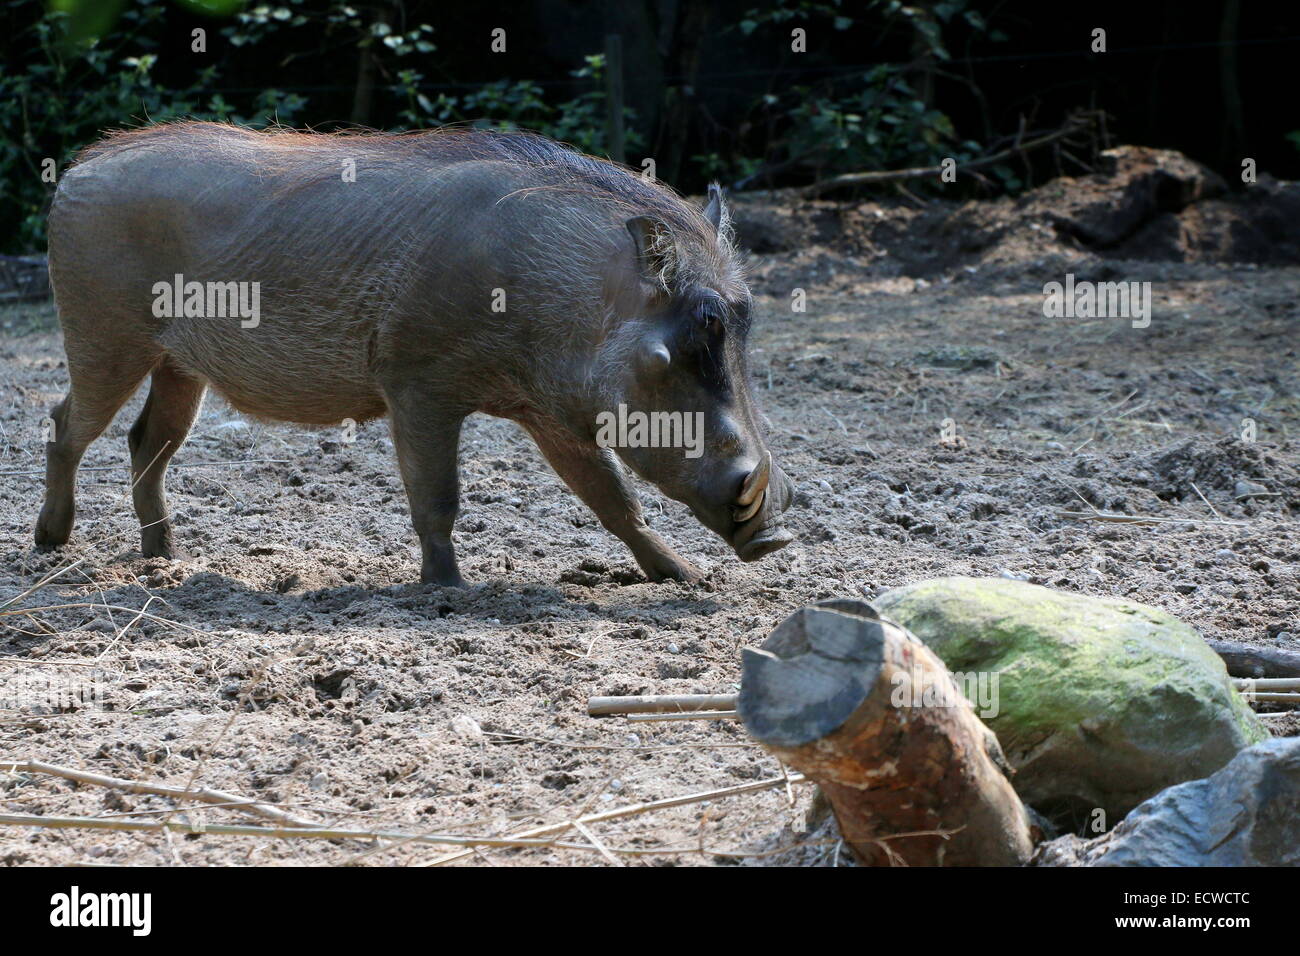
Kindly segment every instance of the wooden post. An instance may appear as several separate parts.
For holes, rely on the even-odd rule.
[[[616,162],[625,164],[624,129],[624,82],[622,44],[621,34],[608,34],[605,38],[606,130],[606,144],[609,157]]]
[[[1008,781],[1009,771],[994,734],[981,722],[940,659],[905,629],[879,617],[871,606],[861,601],[832,601],[798,611],[776,628],[759,649],[744,648],[738,709],[749,733],[779,758],[818,783],[831,804],[846,841],[862,864],[927,866],[1020,865],[1029,858],[1033,848],[1027,812]]]

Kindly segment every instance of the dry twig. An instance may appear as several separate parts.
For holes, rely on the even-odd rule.
[[[807,780],[801,775],[785,775],[754,782],[645,803],[631,805],[611,810],[587,814],[555,824],[549,824],[527,829],[516,835],[517,840],[562,833],[579,823],[588,824],[627,817],[734,795],[768,789],[783,785],[788,781],[792,783],[802,783]],[[460,860],[472,854],[468,851],[462,851],[427,861],[421,866],[437,866]],[[541,841],[541,846],[549,845],[549,841]]]
[[[82,771],[33,760],[12,762],[0,762],[0,770],[51,775],[83,784],[123,790],[128,792],[181,798],[188,797],[205,803],[239,809],[289,826],[307,828],[319,826],[317,822],[293,816],[271,805],[249,798],[207,788],[191,790],[146,782],[140,782]]]
[[[886,183],[898,183],[903,180],[939,176],[944,170],[942,166],[925,167],[883,171],[870,171],[842,174],[812,184],[800,190],[799,194],[808,198],[814,198],[837,189],[851,186],[874,185]],[[969,172],[999,163],[1013,157],[1065,139],[1092,127],[1096,121],[1098,115],[1089,111],[1071,116],[1063,127],[1052,133],[1027,141],[1018,141],[1009,148],[960,165],[960,169]]]

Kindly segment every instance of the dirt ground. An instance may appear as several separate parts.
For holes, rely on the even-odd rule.
[[[761,562],[745,566],[676,504],[643,487],[651,522],[708,574],[698,587],[645,583],[626,552],[569,493],[514,424],[475,416],[462,445],[463,501],[456,539],[468,591],[418,585],[418,554],[385,423],[365,424],[349,444],[340,433],[246,423],[212,395],[168,479],[178,538],[191,561],[142,560],[127,488],[126,433],[144,397],[139,394],[85,458],[74,542],[58,553],[37,553],[29,542],[43,492],[41,419],[67,388],[59,337],[50,306],[14,307],[2,314],[0,541],[0,699],[0,760],[36,760],[108,775],[252,795],[314,821],[354,830],[485,835],[780,776],[780,768],[732,722],[636,723],[585,716],[588,695],[732,692],[740,653],[801,605],[833,595],[861,596],[941,574],[1012,575],[1064,590],[1129,598],[1167,609],[1211,637],[1300,649],[1300,404],[1297,400],[1300,267],[1119,258],[1027,222],[1016,245],[908,273],[884,250],[814,242],[753,257],[760,321],[751,345],[755,389],[772,423],[771,447],[799,489],[788,522],[797,542]],[[777,786],[568,830],[560,847],[480,850],[462,863],[607,865],[593,841],[627,865],[845,865],[845,856],[826,827],[804,832],[812,788]],[[420,864],[449,849],[408,843],[9,827],[0,830],[2,864]],[[163,820],[172,801],[0,768],[0,808],[9,813]],[[1122,319],[1045,319],[1042,285],[1065,276],[1152,282],[1153,318],[1143,330]],[[13,708],[25,687],[96,674],[96,704]],[[212,806],[170,816],[194,824],[269,822]],[[1063,515],[1097,510],[1162,519],[1141,527]],[[906,205],[854,207],[853,216],[888,222],[905,215]],[[1270,719],[1275,734],[1300,734],[1300,720]],[[56,580],[13,601],[49,572],[75,564]],[[806,312],[791,311],[793,288],[807,290]],[[1256,441],[1242,441],[1243,419],[1255,421]]]

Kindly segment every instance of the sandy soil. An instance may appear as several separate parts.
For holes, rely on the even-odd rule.
[[[339,433],[245,423],[211,396],[176,465],[168,482],[186,562],[144,561],[126,491],[126,432],[143,398],[139,395],[86,457],[75,540],[59,553],[35,553],[29,539],[43,490],[40,420],[67,387],[59,338],[48,306],[3,313],[0,603],[74,561],[75,568],[10,607],[53,609],[1,617],[0,759],[32,759],[171,786],[200,785],[258,797],[313,820],[364,830],[489,834],[593,811],[763,780],[781,771],[734,723],[633,723],[585,716],[588,695],[734,691],[740,653],[801,604],[833,595],[873,595],[896,585],[945,574],[1012,575],[1065,590],[1133,598],[1176,613],[1210,637],[1300,647],[1300,468],[1296,357],[1300,269],[1103,259],[1090,252],[952,269],[918,281],[878,258],[815,246],[755,258],[762,320],[752,343],[755,386],[773,425],[772,448],[800,490],[788,520],[798,542],[758,564],[744,565],[679,507],[644,488],[651,521],[709,574],[699,587],[644,583],[627,553],[562,486],[521,431],[506,421],[472,418],[462,450],[464,496],[457,540],[468,591],[419,586],[416,550],[385,424],[369,423],[347,444]],[[630,864],[844,864],[829,833],[802,833],[810,789],[777,787],[592,826],[595,837]],[[0,861],[9,864],[393,864],[435,860],[440,848],[387,842],[3,828]],[[0,773],[3,812],[161,819],[172,802],[29,774]],[[1042,284],[1064,274],[1153,281],[1154,317],[1146,330],[1120,320],[1044,319]],[[99,675],[100,705],[11,709],[36,674],[64,680],[90,671]],[[483,851],[466,862],[605,865],[598,852],[557,848]],[[1139,527],[1062,516],[1095,509],[1166,519]],[[190,823],[260,822],[218,807],[176,814]],[[808,289],[807,312],[790,311],[791,287]],[[1300,733],[1293,717],[1270,721],[1277,733]],[[1257,422],[1257,442],[1240,440],[1243,418]]]

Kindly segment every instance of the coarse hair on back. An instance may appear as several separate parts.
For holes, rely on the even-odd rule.
[[[320,151],[353,154],[371,163],[418,169],[423,163],[500,162],[532,174],[537,189],[570,191],[621,209],[628,217],[649,216],[663,221],[686,250],[716,261],[711,264],[739,279],[739,266],[729,227],[716,231],[699,210],[667,186],[612,161],[594,157],[539,134],[524,130],[501,131],[455,126],[399,133],[352,128],[329,133],[278,127],[257,130],[226,123],[180,120],[137,128],[113,130],[78,153],[74,166],[142,147],[182,154],[214,150],[244,150],[260,168],[288,179],[290,188],[335,174],[336,166],[327,171],[315,158]]]

